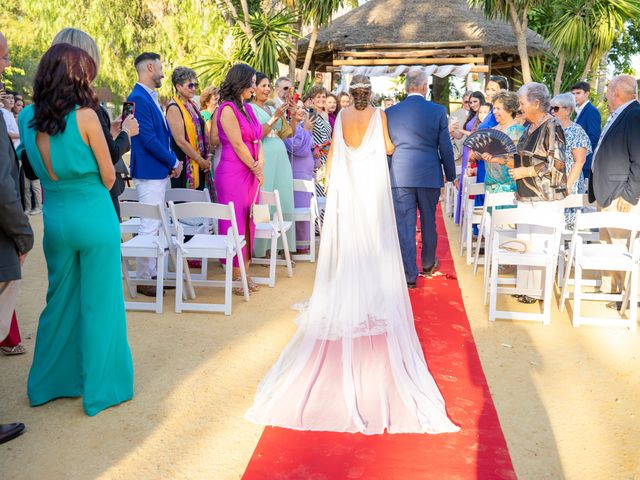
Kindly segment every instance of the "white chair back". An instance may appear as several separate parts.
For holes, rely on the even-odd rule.
[[[172,188],[165,191],[165,202],[169,203],[170,201],[177,202],[211,202],[211,198],[207,189],[200,190],[181,188]]]
[[[137,189],[129,187],[125,187],[124,191],[118,197],[119,201],[124,202],[138,202],[139,200]]]
[[[563,208],[567,209],[570,208],[579,208],[589,206],[594,204],[589,203],[588,194],[571,194],[566,197],[562,200]]]

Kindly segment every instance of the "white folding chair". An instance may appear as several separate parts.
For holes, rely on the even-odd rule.
[[[252,277],[255,283],[262,284],[266,284],[274,288],[276,279],[276,265],[286,265],[289,278],[293,276],[293,271],[286,233],[289,229],[293,227],[293,222],[289,221],[284,221],[281,207],[279,193],[277,189],[272,192],[261,191],[261,202],[275,208],[275,210],[271,221],[267,223],[260,223],[255,225],[255,238],[267,239],[271,240],[270,253],[270,258],[266,259],[257,258],[252,259],[252,263],[265,265],[269,265],[269,277]],[[277,260],[277,253],[278,251],[277,244],[279,238],[282,238],[282,245],[284,252],[285,260]]]
[[[546,326],[551,320],[551,307],[553,280],[557,259],[557,254],[563,220],[561,213],[551,215],[547,212],[518,209],[511,209],[495,210],[492,215],[490,285],[489,320],[494,321],[498,318],[514,320],[521,320],[542,321]],[[544,286],[542,291],[523,291],[515,286],[515,279],[503,279],[498,277],[499,265],[539,267],[544,270]],[[543,227],[550,230],[549,239],[543,244],[537,244],[527,243],[527,249],[524,253],[507,250],[503,245],[503,241],[513,241],[513,225],[528,225],[532,227]],[[509,311],[497,311],[497,294],[509,294],[542,295],[543,301],[543,313],[532,313]]]
[[[293,254],[292,257],[295,260],[307,260],[314,264],[316,257],[315,226],[319,215],[317,199],[315,188],[315,184],[313,180],[293,179],[294,192],[300,192],[307,193],[311,195],[309,207],[296,207],[294,210],[294,222],[309,222],[309,254]],[[303,245],[307,242],[298,242]]]
[[[478,264],[485,264],[485,277],[488,277],[488,266],[490,255],[488,251],[490,248],[490,241],[488,241],[491,229],[491,213],[496,207],[507,206],[515,206],[515,196],[514,192],[501,192],[499,193],[486,193],[482,211],[481,220],[479,225],[474,258],[474,276],[477,272]],[[485,251],[484,258],[480,259],[480,251],[483,245],[483,237]]]
[[[564,282],[564,275],[566,264],[566,259],[568,252],[568,247],[573,237],[574,230],[571,226],[565,225],[561,235],[561,239],[559,251],[557,274],[557,284],[560,289]],[[595,207],[595,204],[589,202],[587,194],[570,194],[562,201],[565,211],[570,208],[576,208],[583,212],[586,207]],[[599,231],[584,230],[579,232],[579,234],[585,242],[593,242],[598,243],[600,240]],[[583,280],[583,285],[589,284],[595,286],[600,286],[600,280]],[[569,280],[571,285],[574,280]]]
[[[466,196],[462,205],[465,211],[464,216],[461,221],[461,233],[460,256],[466,251],[466,262],[469,266],[472,262],[472,254],[474,245],[472,240],[473,226],[480,224],[483,207],[475,207],[475,198],[470,197],[484,194],[484,183],[469,183],[466,189]]]
[[[122,214],[122,202],[138,202],[139,200],[137,189],[129,187],[125,187],[125,188],[121,195],[119,195],[118,199],[121,205],[121,217],[124,218],[126,217]],[[140,218],[136,217],[132,217],[124,221],[120,224],[121,232],[125,233],[134,234],[138,232],[140,224]]]
[[[175,203],[194,202],[212,203],[209,192],[206,188],[202,190],[182,188],[170,188],[165,191],[165,202],[168,204],[171,200]],[[208,219],[198,217],[194,218],[181,218],[184,236],[191,236],[197,234],[217,233],[217,222],[212,222]],[[206,280],[208,273],[208,265],[205,259],[201,259],[201,270],[199,274],[191,273],[192,279]],[[175,235],[175,230],[172,220],[169,223],[170,231]],[[167,272],[168,278],[174,276],[173,272]]]
[[[614,326],[627,327],[633,331],[637,331],[637,309],[640,260],[640,238],[635,238],[640,230],[640,215],[618,212],[599,212],[587,213],[577,212],[576,221],[564,274],[561,297],[560,310],[563,311],[566,300],[571,297],[569,290],[571,268],[574,268],[573,314],[572,323],[575,328],[581,325]],[[603,293],[588,293],[581,291],[584,285],[583,272],[586,271],[612,271],[625,272],[625,290],[619,294]],[[581,312],[581,300],[622,301],[622,311],[626,311],[628,298],[631,302],[627,319],[600,318],[583,316]],[[619,243],[609,244],[587,243],[581,234],[582,231],[596,229],[611,228],[629,231],[629,240],[627,244]]]
[[[177,258],[176,263],[176,297],[175,310],[177,314],[183,311],[195,311],[222,312],[226,315],[231,315],[232,307],[232,287],[242,287],[245,301],[249,301],[249,290],[242,249],[245,245],[245,240],[239,236],[233,201],[226,205],[207,202],[195,202],[176,204],[170,200],[169,209],[176,231]],[[205,234],[194,234],[188,242],[183,241],[185,236],[181,219],[200,217],[212,220],[227,220],[232,222],[225,235]],[[190,258],[204,259],[205,263],[209,259],[222,259],[226,260],[225,273],[225,280],[191,279],[187,260]],[[208,304],[183,301],[183,285],[186,281],[187,289],[192,286],[225,287],[225,299],[223,304]],[[234,281],[232,274],[232,265],[234,258],[237,258],[241,277],[240,281]],[[195,292],[191,296],[195,300]]]
[[[444,190],[444,214],[450,217],[454,215],[457,195],[458,191],[453,182],[446,182]],[[456,165],[456,177],[459,177],[461,170],[461,165]]]
[[[121,202],[121,213],[123,217],[151,219],[160,221],[160,228],[157,234],[153,235],[143,234],[137,234],[131,239],[122,241],[121,248],[123,275],[131,298],[137,298],[137,285],[156,285],[156,291],[155,302],[143,302],[125,301],[125,309],[130,310],[155,311],[162,314],[163,300],[163,289],[165,282],[163,274],[168,256],[172,255],[172,250],[168,248],[170,239],[167,222],[162,205],[153,205],[135,202]],[[155,258],[157,262],[157,276],[155,281],[150,279],[140,279],[135,276],[135,269],[130,269],[129,258]]]

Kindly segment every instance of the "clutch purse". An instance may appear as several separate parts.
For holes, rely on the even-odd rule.
[[[265,223],[269,223],[271,220],[269,206],[264,204],[260,204],[256,203],[256,202],[260,188],[258,187],[255,194],[251,208],[251,216],[255,224]]]

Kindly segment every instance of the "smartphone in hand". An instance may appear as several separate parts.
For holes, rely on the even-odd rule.
[[[127,117],[131,115],[135,115],[135,103],[133,102],[123,102],[122,116],[121,120],[124,121]]]

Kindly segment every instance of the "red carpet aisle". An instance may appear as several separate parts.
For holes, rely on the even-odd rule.
[[[457,281],[443,219],[439,213],[437,226],[439,234],[438,253],[442,275],[429,279],[419,279],[417,288],[411,295],[417,331],[430,369],[445,399],[450,419],[463,429],[458,433],[435,435],[404,434],[371,436],[323,432],[305,432],[269,427],[265,429],[243,476],[244,480],[268,479],[281,480],[338,480],[347,479],[380,480],[385,479],[402,480],[423,479],[456,480],[482,479],[491,480],[516,478],[505,441],[473,340]]]

